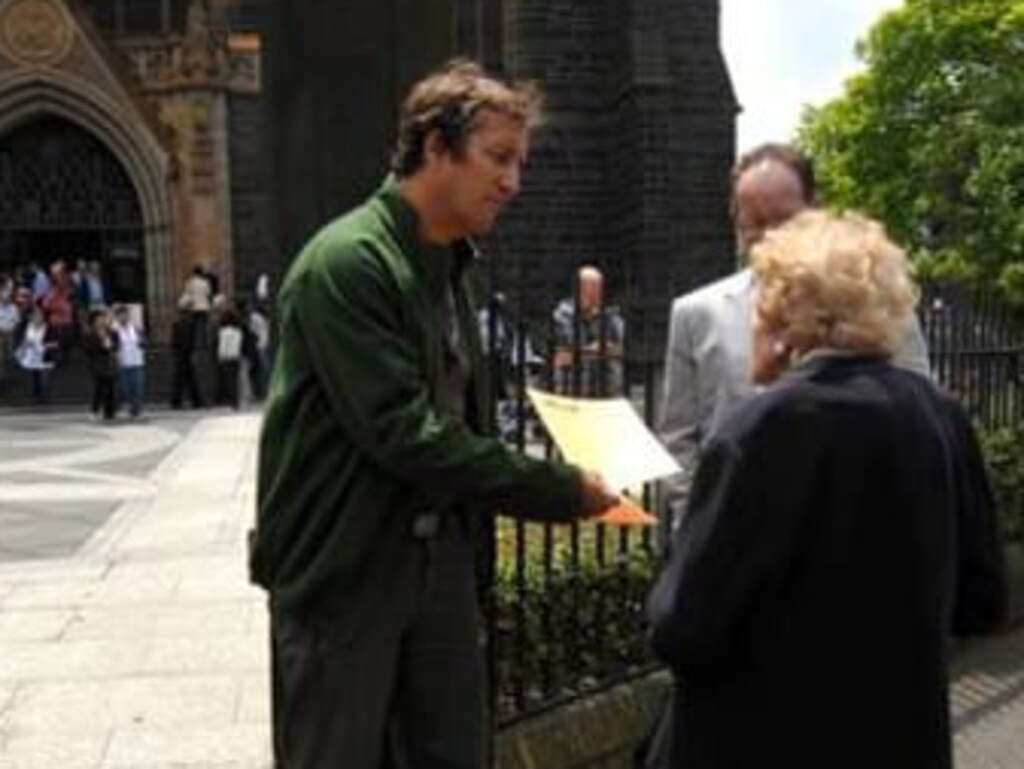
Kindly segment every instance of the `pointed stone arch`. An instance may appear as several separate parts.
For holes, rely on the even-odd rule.
[[[175,258],[175,204],[169,188],[169,180],[173,170],[171,156],[149,124],[141,118],[133,103],[119,101],[89,82],[59,70],[43,68],[10,71],[0,77],[0,136],[39,118],[50,116],[69,121],[96,137],[121,164],[135,188],[142,211],[146,268],[146,292],[151,322],[157,331],[167,330],[171,319],[177,285]]]

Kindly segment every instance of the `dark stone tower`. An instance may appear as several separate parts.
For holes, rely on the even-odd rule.
[[[520,311],[542,325],[557,297],[568,294],[573,269],[584,261],[604,266],[612,295],[628,312],[633,357],[655,359],[661,356],[670,297],[733,269],[734,251],[728,213],[728,176],[734,155],[736,103],[719,45],[718,0],[364,0],[342,3],[292,0],[263,4],[267,133],[265,154],[271,200],[260,202],[256,193],[239,196],[253,205],[240,218],[266,204],[273,210],[278,251],[286,260],[319,225],[363,199],[383,179],[401,97],[415,78],[456,53],[480,57],[494,70],[539,81],[547,92],[548,122],[536,137],[522,195],[486,244],[493,267],[490,272]],[[240,108],[235,129],[252,135],[242,145],[254,147],[257,119]],[[259,159],[252,155],[233,164],[244,175],[259,170]]]
[[[650,360],[661,357],[670,297],[732,270],[734,263],[728,208],[728,175],[734,152],[736,103],[719,45],[719,0],[137,0],[73,0],[111,45],[123,74],[168,129],[163,141],[174,160],[169,173],[182,189],[175,222],[178,268],[212,253],[235,292],[247,296],[260,273],[268,272],[277,283],[298,249],[318,227],[365,198],[385,177],[401,99],[413,81],[454,54],[469,55],[510,76],[538,80],[547,94],[548,120],[536,137],[523,193],[484,245],[490,258],[484,282],[495,282],[539,331],[557,299],[570,293],[573,270],[585,261],[601,264],[609,278],[609,292],[628,314],[631,357]],[[187,70],[193,56],[210,57],[214,69]]]
[[[455,48],[455,16],[450,0],[356,0],[340,3],[317,0],[291,0],[266,4],[265,44],[271,137],[270,152],[280,246],[284,254],[293,254],[313,231],[332,217],[357,204],[383,180],[394,135],[399,104],[406,90],[420,75],[451,56]]]
[[[612,0],[584,3],[567,0],[506,0],[504,32],[505,60],[508,74],[540,80],[548,96],[548,123],[537,137],[524,193],[494,239],[503,283],[522,286],[523,311],[533,318],[545,313],[557,296],[569,294],[573,269],[585,261],[604,266],[612,295],[628,312],[634,358],[658,359],[662,354],[670,297],[732,270],[734,249],[728,213],[728,178],[734,155],[736,103],[719,45],[718,0]]]

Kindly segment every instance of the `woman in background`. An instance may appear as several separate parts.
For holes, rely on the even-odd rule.
[[[38,305],[32,304],[28,312],[28,318],[16,335],[17,348],[15,356],[21,368],[30,374],[33,401],[40,406],[49,401],[49,373],[53,366],[51,358],[58,344],[52,340],[50,330],[43,311]]]
[[[962,409],[928,379],[893,367],[888,360],[911,318],[917,296],[904,255],[876,224],[856,216],[808,212],[766,237],[751,255],[758,285],[754,322],[754,379],[774,386],[742,405],[710,440],[699,465],[686,514],[674,539],[671,560],[650,598],[653,650],[673,671],[681,694],[675,704],[670,766],[690,769],[751,767],[940,769],[951,766],[947,694],[947,636],[989,631],[1003,621],[1007,599],[997,521],[977,441]]]

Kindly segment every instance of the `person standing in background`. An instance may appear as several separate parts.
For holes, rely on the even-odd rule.
[[[116,335],[119,361],[119,389],[121,404],[128,406],[130,417],[137,418],[141,415],[144,398],[145,360],[144,343],[142,329],[132,318],[128,306],[119,305],[115,308],[113,330]]]
[[[255,305],[257,309],[261,309],[266,306],[270,299],[271,286],[270,285],[270,279],[267,273],[260,273],[255,283],[254,290]]]
[[[625,323],[617,307],[607,304],[605,294],[605,281],[603,273],[594,265],[585,265],[578,270],[576,277],[577,284],[573,295],[562,300],[553,312],[555,339],[554,365],[557,391],[569,394],[591,397],[616,396],[621,394],[623,389],[623,371],[622,360],[625,332]],[[575,392],[577,380],[580,392]]]
[[[61,364],[68,358],[73,347],[77,343],[79,336],[78,320],[75,311],[75,298],[71,276],[64,262],[59,260],[53,264],[51,269],[50,290],[41,302],[41,306],[46,314],[47,322],[53,338],[57,342],[59,353],[56,363]]]
[[[36,404],[46,404],[49,399],[49,376],[53,366],[51,359],[56,344],[51,338],[45,315],[41,308],[34,304],[29,304],[28,317],[23,323],[23,327],[16,334],[16,358],[21,368],[29,373],[33,399]]]
[[[210,316],[214,296],[211,284],[204,271],[203,267],[197,265],[186,282],[184,289],[179,301],[179,307],[189,312],[192,324],[193,340],[193,350],[203,350],[208,349],[210,336]]]
[[[81,272],[78,287],[78,296],[81,307],[86,311],[108,305],[108,292],[103,278],[101,266],[99,260],[92,260],[87,263]]]
[[[112,328],[110,313],[104,309],[95,309],[89,312],[89,327],[85,336],[84,345],[89,371],[93,381],[93,393],[91,410],[94,416],[100,417],[106,422],[111,422],[115,418],[117,410],[118,350],[118,339]]]
[[[239,302],[238,311],[244,335],[243,355],[245,359],[251,395],[254,401],[259,402],[265,398],[270,368],[269,352],[270,340],[270,329],[269,322],[259,309],[259,305],[250,306],[245,302]]]
[[[192,313],[183,307],[172,326],[172,351],[173,355],[171,407],[176,410],[183,408],[186,399],[192,408],[205,408],[205,400],[198,379],[195,363],[195,337]]]
[[[232,309],[226,309],[220,314],[217,335],[217,386],[215,402],[219,405],[226,405],[235,410],[240,409],[239,382],[243,348],[244,334],[237,314]]]
[[[26,275],[26,284],[32,292],[33,298],[37,303],[43,300],[49,293],[52,286],[51,281],[47,272],[38,262],[32,262]]]

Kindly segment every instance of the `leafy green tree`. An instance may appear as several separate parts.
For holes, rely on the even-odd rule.
[[[884,16],[857,47],[866,68],[847,82],[843,97],[805,112],[798,142],[815,157],[827,201],[835,206],[862,210],[886,222],[893,234],[911,248],[924,275],[969,277],[972,273],[999,274],[1007,265],[1024,261],[1024,0],[908,0],[903,7]]]

